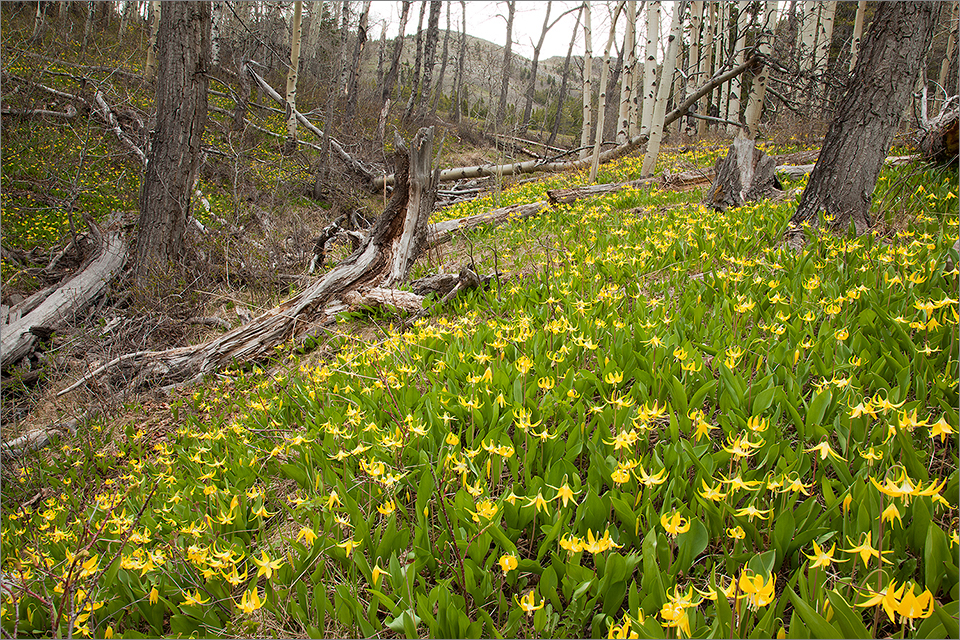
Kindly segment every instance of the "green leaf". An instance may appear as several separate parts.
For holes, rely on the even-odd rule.
[[[289,478],[294,480],[304,488],[311,491],[312,487],[305,469],[293,464],[285,463],[278,466],[282,474]]]
[[[828,592],[828,597],[837,621],[840,626],[845,638],[871,638],[872,635],[863,622],[862,615],[860,611],[850,606],[839,592],[834,589]]]
[[[809,404],[807,412],[807,416],[805,424],[807,433],[811,433],[811,430],[820,426],[826,411],[832,399],[832,392],[829,390],[824,390],[816,395]]]
[[[758,393],[753,403],[752,415],[757,416],[761,415],[765,410],[771,406],[778,389],[775,385]]]
[[[935,524],[929,523],[924,548],[924,565],[925,585],[935,597],[938,592],[944,576],[944,565],[948,559],[952,559],[949,553],[947,539],[943,531]]]
[[[844,636],[839,630],[831,624],[812,607],[795,593],[792,588],[787,587],[786,590],[792,604],[801,617],[814,638],[827,639],[839,638]]]

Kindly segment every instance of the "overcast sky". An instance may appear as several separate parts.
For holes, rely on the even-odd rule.
[[[467,0],[466,5],[468,34],[504,46],[506,42],[506,3],[480,0]],[[513,30],[513,52],[531,59],[534,47],[540,35],[546,13],[547,1],[517,1]],[[541,51],[541,59],[557,56],[565,56],[576,20],[576,10],[558,20],[548,33]],[[374,1],[371,6],[370,20],[371,28],[370,39],[380,38],[380,26],[372,26],[386,21],[388,38],[395,37],[399,28],[400,2],[386,1]],[[602,55],[609,29],[610,11],[607,2],[592,2],[591,10],[594,55]],[[450,7],[451,30],[458,33],[461,28],[461,6],[459,1],[445,2],[440,19],[440,28],[445,30],[447,3]],[[580,6],[580,1],[556,0],[552,4],[550,18],[551,23],[565,12]],[[406,29],[406,34],[415,34],[421,3],[415,1],[411,7]],[[583,53],[583,30],[581,24],[574,49],[574,55]],[[424,29],[428,19],[424,17]],[[638,20],[638,30],[642,28]]]

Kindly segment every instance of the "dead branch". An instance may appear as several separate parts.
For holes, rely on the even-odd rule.
[[[99,114],[115,134],[120,142],[138,157],[142,165],[147,165],[147,158],[143,150],[138,147],[122,130],[113,112],[104,98],[102,92],[97,90],[94,98],[96,103],[99,108]]]
[[[28,118],[33,117],[44,117],[58,119],[64,119],[68,120],[73,119],[77,116],[77,110],[72,104],[68,104],[63,112],[40,109],[17,110],[5,108],[0,111],[3,116]]]

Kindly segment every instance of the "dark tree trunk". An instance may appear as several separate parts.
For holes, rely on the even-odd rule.
[[[539,41],[535,47],[532,61],[531,74],[530,80],[526,90],[524,108],[520,135],[525,134],[529,127],[533,101],[536,85],[540,52],[547,33],[549,29],[549,20],[552,3],[552,1],[547,2],[546,12]]]
[[[349,72],[346,112],[346,119],[350,120],[355,112],[358,98],[359,88],[359,84],[360,62],[363,49],[367,39],[367,32],[368,18],[370,6],[370,0],[366,0],[363,4],[359,19],[357,35],[352,62]]]
[[[501,128],[505,117],[512,58],[512,33],[516,2],[513,0],[508,0],[507,5],[508,11],[507,24],[506,43],[502,68],[501,92],[498,103],[495,124],[498,130]]]
[[[416,52],[411,91],[405,109],[403,119],[408,122],[412,119],[414,107],[417,103],[417,96],[419,88],[421,67],[423,62],[422,58],[423,54],[423,33],[422,29],[427,3],[422,2],[418,22],[416,41]]]
[[[403,35],[406,27],[410,6],[413,0],[403,0],[400,21],[399,33],[394,42],[391,64],[382,86],[381,102],[385,104],[391,97],[396,82],[403,45],[404,37]]]
[[[448,2],[446,6],[446,29],[443,41],[443,45],[441,57],[441,67],[438,76],[435,93],[431,109],[431,116],[435,117],[443,88],[443,82],[446,70],[448,59],[448,52],[449,38],[451,26],[450,11],[450,3]]]
[[[576,36],[578,31],[583,10],[581,4],[581,8],[578,13],[572,36],[565,59],[562,75],[561,86],[559,92],[558,103],[553,126],[550,137],[547,143],[549,147],[553,145],[557,137],[561,122],[563,105],[566,97],[569,67],[572,54],[572,50],[576,40]]]
[[[830,218],[829,226],[836,231],[846,230],[852,223],[857,234],[864,233],[871,224],[869,209],[877,178],[911,94],[924,56],[931,42],[941,4],[928,2],[879,2],[874,20],[866,37],[854,71],[838,104],[815,167],[791,222],[796,225],[807,223],[815,227],[819,225],[821,211]]]
[[[424,63],[422,87],[418,104],[418,110],[421,114],[429,100],[431,93],[433,70],[436,59],[436,48],[439,37],[439,18],[443,3],[439,0],[431,0],[430,9],[424,47]]]
[[[459,122],[461,118],[461,113],[463,74],[466,54],[466,4],[465,0],[461,0],[462,22],[462,27],[460,37],[460,50],[458,58],[457,75],[455,84],[453,122]]]
[[[158,41],[158,71],[156,95],[156,127],[152,134],[151,146],[140,195],[140,213],[136,246],[136,269],[138,278],[168,262],[178,260],[183,253],[183,236],[190,209],[191,195],[199,165],[201,141],[207,118],[208,88],[207,70],[209,65],[211,28],[211,3],[202,0],[167,2],[161,14]]]

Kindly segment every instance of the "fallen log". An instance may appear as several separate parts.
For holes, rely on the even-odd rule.
[[[63,395],[99,376],[120,369],[133,376],[135,386],[175,383],[271,354],[277,344],[297,338],[328,321],[330,316],[325,307],[329,304],[336,308],[337,301],[353,292],[366,293],[376,287],[390,288],[405,279],[426,239],[427,219],[432,210],[437,178],[431,170],[434,128],[423,128],[416,135],[409,151],[401,138],[395,134],[395,160],[399,183],[379,220],[374,224],[360,248],[304,291],[246,323],[203,344],[158,351],[145,351],[126,354],[99,367],[59,393]]]
[[[65,283],[51,290],[33,309],[5,325],[0,340],[0,369],[6,369],[33,351],[38,340],[37,330],[54,329],[71,320],[104,292],[123,267],[127,258],[127,246],[118,230],[104,234],[97,231],[99,251],[79,272]],[[41,300],[40,295],[34,300]]]

